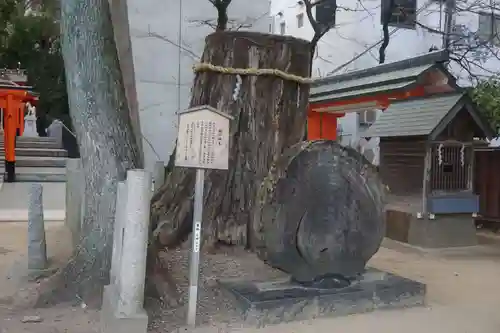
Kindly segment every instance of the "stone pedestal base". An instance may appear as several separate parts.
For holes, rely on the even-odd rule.
[[[117,298],[112,285],[109,285],[104,287],[102,306],[100,314],[100,319],[101,333],[146,333],[148,324],[148,315],[144,310],[131,316],[121,316],[116,313]]]
[[[386,237],[398,241],[425,248],[443,248],[473,246],[477,245],[476,227],[471,214],[459,214],[437,215],[434,220],[424,219],[419,219],[412,213],[394,210],[387,210]]]
[[[237,306],[242,312],[243,318],[247,324],[261,326],[297,320],[306,320],[318,317],[337,316],[368,312],[378,309],[392,309],[424,305],[426,288],[424,284],[374,269],[370,269],[356,281],[346,288],[328,289],[306,288],[293,283],[288,279],[280,281],[268,282],[218,281],[222,288],[230,293],[236,300]]]

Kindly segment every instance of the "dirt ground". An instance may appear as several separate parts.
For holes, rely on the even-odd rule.
[[[363,332],[408,333],[500,333],[500,317],[497,313],[500,308],[500,236],[485,233],[481,235],[481,246],[466,249],[429,251],[411,249],[395,242],[385,241],[383,247],[371,261],[371,266],[426,283],[428,290],[426,307],[391,311],[377,311],[373,313],[269,326],[259,330],[264,333],[316,332],[329,331],[359,333]],[[25,278],[26,231],[27,223],[0,223],[0,333],[88,333],[99,332],[99,313],[94,310],[62,306],[46,309],[32,309],[23,304],[23,293],[27,293]],[[274,277],[281,274],[266,267],[252,255],[241,251],[204,256],[201,277],[199,320],[203,332],[255,332],[254,328],[244,328],[238,322],[237,313],[220,294],[214,284],[214,278],[245,277],[254,279]],[[53,266],[65,262],[71,247],[71,236],[60,222],[47,223],[48,252]],[[148,307],[151,317],[151,332],[169,332],[184,324],[185,305],[177,308],[157,309],[151,302]],[[185,298],[187,275],[187,260],[186,251],[178,251],[168,255],[169,266],[176,268],[175,277],[180,286],[180,291]],[[41,322],[23,323],[27,316],[38,316]]]

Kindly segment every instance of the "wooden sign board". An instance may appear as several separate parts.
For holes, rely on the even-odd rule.
[[[175,165],[179,167],[227,170],[229,157],[229,130],[232,117],[209,106],[202,106],[183,111],[179,115],[178,132]]]

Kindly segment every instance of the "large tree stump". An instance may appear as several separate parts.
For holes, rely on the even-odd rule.
[[[288,81],[272,75],[257,75],[240,76],[204,71],[195,76],[191,106],[210,105],[233,116],[231,126],[229,171],[210,171],[206,172],[203,221],[204,245],[221,243],[251,246],[251,220],[259,185],[267,174],[270,166],[281,154],[283,150],[301,141],[304,135],[309,86],[292,81]],[[225,67],[242,68],[278,69],[287,73],[303,77],[309,77],[309,45],[307,41],[289,37],[248,32],[231,32],[215,32],[207,37],[202,62]],[[186,239],[191,230],[195,171],[182,168],[174,168],[168,177],[166,183],[152,199],[152,226],[156,228],[155,239],[157,247],[176,247]]]
[[[351,148],[343,147],[332,141],[302,142],[287,150],[274,165],[259,190],[259,207],[255,210],[254,227],[258,232],[258,255],[269,264],[290,274],[299,282],[310,283],[323,280],[327,277],[339,277],[349,279],[364,271],[366,263],[378,250],[385,233],[384,202],[384,187],[375,168],[360,154]]]

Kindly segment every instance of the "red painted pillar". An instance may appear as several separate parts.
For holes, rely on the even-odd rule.
[[[11,95],[6,95],[6,107],[4,111],[5,115],[4,132],[4,139],[5,161],[5,182],[15,182],[15,144],[18,125],[17,115],[18,111],[18,106]]]
[[[311,106],[308,111],[307,126],[307,140],[311,141],[313,140],[317,140],[321,139],[321,114],[312,110]]]
[[[330,113],[323,113],[322,116],[322,139],[327,140],[336,140],[337,138],[337,128],[339,115],[338,114]]]
[[[308,112],[308,118],[307,122],[308,128],[308,133],[307,140],[337,140],[337,134],[338,118],[344,116],[344,113],[331,113],[319,112],[313,111],[311,107]]]

